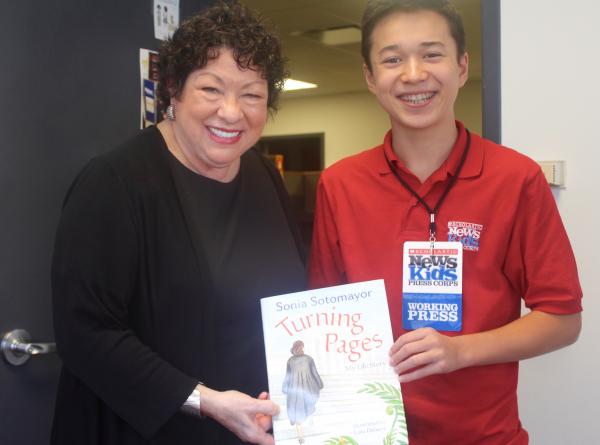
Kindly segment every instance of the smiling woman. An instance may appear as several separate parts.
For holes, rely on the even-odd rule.
[[[239,7],[239,15],[227,14],[222,20],[231,20],[231,28],[211,34],[203,31],[213,26],[213,17],[199,16],[185,23],[173,37],[161,50],[160,80],[159,95],[171,118],[158,126],[172,153],[187,167],[199,174],[221,182],[230,182],[238,173],[240,156],[258,141],[266,122],[268,109],[275,110],[286,72],[282,57],[278,54],[280,45],[278,40],[263,28],[249,26],[249,11]]]
[[[161,100],[167,106],[166,121],[146,129],[116,149],[91,161],[76,179],[66,198],[56,240],[53,267],[53,298],[57,346],[64,365],[57,399],[52,444],[119,444],[274,443],[268,431],[279,406],[268,400],[259,297],[303,290],[305,284],[304,255],[298,231],[294,226],[280,174],[251,147],[260,137],[270,109],[274,111],[285,74],[279,42],[258,17],[239,4],[229,2],[212,6],[183,24],[160,50]]]
[[[239,67],[230,48],[220,48],[216,58],[209,61],[205,66],[190,73],[180,94],[171,98],[170,104],[172,116],[176,118],[161,122],[158,126],[174,156],[187,167],[199,174],[223,182],[229,182],[238,174],[241,155],[256,143],[261,134],[267,119],[268,90],[267,82],[256,69]]]

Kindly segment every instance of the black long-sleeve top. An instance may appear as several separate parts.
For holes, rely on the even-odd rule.
[[[52,444],[212,444],[239,443],[236,438],[210,419],[196,419],[178,411],[199,380],[216,389],[236,389],[254,396],[267,387],[259,303],[261,297],[302,290],[305,282],[304,267],[299,241],[287,210],[282,184],[275,171],[252,148],[242,156],[240,171],[233,183],[223,184],[198,176],[183,167],[169,152],[159,131],[151,126],[120,147],[91,161],[75,180],[66,197],[56,239],[52,270],[53,305],[57,347],[64,364],[59,384],[52,438]]]

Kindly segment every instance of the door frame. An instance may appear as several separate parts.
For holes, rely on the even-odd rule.
[[[500,27],[501,23],[500,0],[481,0],[482,67],[482,129],[484,137],[497,143],[501,143],[501,43]]]

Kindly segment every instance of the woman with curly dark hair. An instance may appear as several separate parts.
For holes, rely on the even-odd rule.
[[[259,297],[302,290],[305,285],[304,257],[301,240],[291,218],[281,177],[252,147],[259,138],[270,111],[275,110],[278,96],[286,73],[278,39],[265,27],[261,20],[237,3],[218,3],[185,22],[160,50],[160,99],[166,108],[165,121],[146,129],[116,149],[92,160],[77,177],[66,198],[56,240],[52,272],[54,318],[58,351],[64,363],[57,397],[52,444],[231,444],[245,442],[272,445],[271,418],[280,408],[268,399]]]

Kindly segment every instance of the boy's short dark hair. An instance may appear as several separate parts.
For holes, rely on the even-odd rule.
[[[362,35],[361,50],[364,61],[369,70],[372,71],[372,65],[370,59],[370,51],[372,46],[371,37],[374,29],[379,22],[389,15],[398,12],[413,12],[423,10],[435,12],[439,14],[447,21],[451,35],[456,44],[457,50],[457,56],[460,58],[465,52],[466,38],[462,18],[453,4],[446,0],[369,0],[362,18]]]

